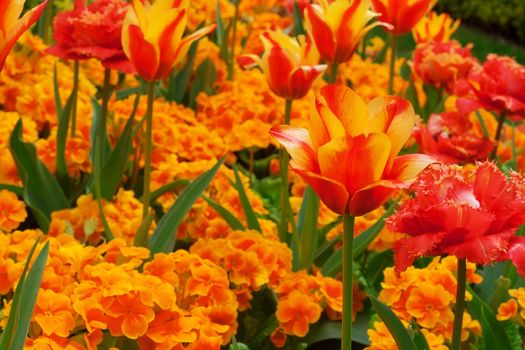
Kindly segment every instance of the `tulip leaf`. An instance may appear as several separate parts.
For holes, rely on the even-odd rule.
[[[197,67],[194,81],[193,81],[190,93],[189,106],[194,109],[196,105],[196,97],[202,92],[211,95],[215,93],[214,85],[217,80],[217,70],[211,59],[207,58]]]
[[[154,214],[150,213],[148,215],[143,221],[139,227],[137,231],[135,236],[133,245],[137,247],[142,247],[149,248],[148,233],[152,223],[155,217]]]
[[[326,340],[333,339],[341,339],[341,322],[327,321],[321,321],[311,325],[308,333],[304,339],[304,341],[310,345]],[[369,317],[365,315],[358,315],[356,319],[352,324],[352,341],[361,344],[366,345],[370,344],[367,334],[369,323]]]
[[[36,147],[31,143],[23,142],[22,135],[22,120],[20,119],[15,126],[11,135],[9,143],[10,150],[16,165],[18,173],[24,186],[24,200],[34,213],[40,228],[44,231],[47,231],[51,214],[54,211],[64,209],[69,207],[69,203],[62,189],[56,180],[43,163],[37,157]]]
[[[308,269],[311,267],[315,254],[318,242],[318,235],[319,231],[317,227],[317,223],[319,211],[319,198],[311,187],[307,185],[299,213],[297,227],[297,232],[293,237],[292,246],[292,250],[294,254],[294,270]]]
[[[400,350],[418,350],[414,342],[409,333],[403,324],[391,309],[376,298],[374,296],[370,296],[370,300],[373,307],[376,312],[386,326],[393,337],[399,349]]]
[[[133,130],[134,118],[139,99],[139,95],[137,95],[132,113],[125,126],[122,133],[119,138],[115,147],[102,167],[100,175],[100,196],[110,201],[117,190],[125,172],[129,159],[129,154],[131,153],[133,144]]]
[[[258,230],[256,231],[262,232],[256,215],[248,198],[239,175],[238,171],[235,165],[233,167],[235,179],[234,188],[237,190],[239,197],[246,219],[249,229]]]
[[[101,107],[97,100],[93,97],[92,102],[93,116],[90,137],[91,137],[92,147],[90,157],[93,162],[95,158],[95,140],[97,135],[97,131],[100,123],[101,114],[102,112]],[[102,155],[101,156],[101,164],[104,164],[108,156],[111,152],[111,146],[108,139],[107,140],[106,128],[103,128],[103,132],[101,148]]]
[[[59,180],[64,186],[68,180],[68,176],[66,160],[66,144],[69,127],[70,120],[73,103],[75,96],[75,91],[72,91],[59,117],[58,122],[57,132],[56,139],[56,162],[57,176]]]
[[[108,223],[105,215],[102,201],[101,188],[101,173],[102,169],[101,162],[101,139],[98,137],[96,137],[95,142],[95,149],[94,172],[94,181],[93,185],[94,195],[98,206],[100,218],[101,222],[102,222],[106,238],[110,241],[114,238],[112,231]]]
[[[150,205],[151,205],[161,196],[180,187],[184,187],[190,183],[190,181],[186,179],[179,179],[162,186],[156,190],[151,192],[150,197]]]
[[[429,344],[428,343],[424,335],[416,322],[413,320],[411,323],[411,327],[414,333],[414,335],[413,340],[415,345],[418,350],[430,350]]]
[[[383,215],[371,226],[366,230],[355,237],[354,244],[354,256],[357,257],[363,253],[370,244],[378,235],[384,227],[384,220],[394,211],[394,205],[391,205]],[[342,249],[339,249],[332,254],[323,265],[322,270],[323,275],[329,276],[333,276],[342,270]]]
[[[513,350],[512,343],[501,322],[497,321],[496,316],[489,306],[468,286],[468,292],[472,295],[472,299],[469,304],[468,308],[474,319],[476,319],[480,322],[482,329],[482,335],[481,340],[485,345],[485,349],[490,349]]]
[[[381,252],[373,252],[367,256],[366,263],[362,271],[365,278],[368,284],[373,290],[376,294],[381,288],[380,284],[382,280],[383,272],[387,267],[393,266],[393,250],[386,250]]]
[[[62,108],[60,92],[58,80],[57,67],[57,63],[55,63],[54,68],[53,82],[54,86],[54,93],[55,103],[56,115],[60,117],[62,114]]]
[[[228,62],[229,57],[228,48],[228,43],[229,31],[230,27],[225,28],[221,13],[220,6],[220,0],[217,0],[216,9],[216,16],[217,26],[216,31],[217,45],[220,49],[220,55],[224,62]]]
[[[24,189],[25,188],[14,185],[8,184],[0,184],[0,190],[6,189],[7,190],[16,194],[21,197],[22,197],[24,193]]]
[[[187,59],[186,63],[182,69],[176,73],[172,73],[170,80],[169,87],[163,94],[165,98],[169,101],[173,101],[180,104],[183,100],[185,93],[187,90],[188,84],[192,75],[194,63],[197,51],[198,41],[194,41],[191,45],[187,55]]]
[[[300,8],[298,4],[297,0],[293,0],[293,10],[294,28],[294,32],[295,36],[304,35],[305,33],[304,27],[302,21],[302,15],[300,11]]]
[[[176,202],[162,218],[159,222],[150,240],[150,249],[152,258],[157,253],[163,252],[166,253],[172,252],[175,246],[176,233],[179,225],[196,201],[207,187],[223,163],[224,158],[222,158],[209,170],[202,174],[188,185],[179,196]]]
[[[244,226],[232,213],[217,202],[208,197],[202,194],[202,198],[221,216],[228,224],[233,230],[245,230]]]
[[[26,261],[23,272],[20,279],[14,294],[12,305],[7,324],[0,338],[0,350],[23,350],[33,312],[36,302],[41,283],[45,265],[48,257],[49,249],[49,242],[47,242],[37,256],[30,270],[29,267],[30,262],[38,244],[38,238],[30,252]]]

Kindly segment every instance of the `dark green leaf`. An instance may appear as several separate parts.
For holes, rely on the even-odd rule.
[[[194,203],[200,196],[210,183],[225,159],[221,158],[214,167],[201,175],[187,186],[180,195],[175,203],[170,209],[162,218],[158,224],[150,240],[151,254],[152,258],[157,253],[163,252],[166,253],[173,251],[175,244],[175,238],[178,227],[182,220],[190,210]]]
[[[198,66],[195,76],[195,78],[192,84],[189,103],[190,107],[195,108],[196,104],[196,97],[202,92],[211,95],[215,93],[214,85],[217,80],[217,72],[216,68],[211,59],[207,58]]]
[[[57,69],[57,65],[55,62],[54,69],[54,73],[53,77],[54,89],[55,107],[57,116],[61,116],[62,114],[62,107],[60,93],[58,79]]]
[[[167,100],[176,102],[177,103],[181,103],[187,89],[193,71],[193,67],[197,51],[198,41],[194,41],[191,45],[187,55],[188,56],[187,61],[183,68],[178,72],[176,74],[172,74],[168,91],[164,95]]]
[[[24,189],[25,188],[14,185],[6,184],[0,184],[0,190],[6,189],[18,195],[19,196],[23,196],[24,190]]]
[[[415,345],[418,350],[430,350],[428,343],[424,335],[418,325],[415,321],[413,321],[412,320],[411,327],[414,332],[414,336],[413,340]]]
[[[228,224],[233,230],[245,230],[245,228],[243,224],[229,211],[220,204],[204,195],[202,195],[202,198],[221,216]]]
[[[297,237],[297,249],[296,247],[297,254],[294,253],[295,270],[308,269],[311,267],[317,247],[318,239],[317,221],[319,212],[319,198],[313,189],[309,186],[307,186],[304,195],[298,218],[297,233],[293,238]]]
[[[300,13],[300,9],[297,0],[293,0],[293,10],[294,28],[294,32],[295,36],[297,36],[305,34],[305,32],[302,21],[302,14]]]
[[[66,144],[72,107],[74,102],[75,95],[75,91],[72,91],[70,96],[69,96],[65,106],[60,115],[58,123],[56,139],[56,164],[57,174],[58,178],[62,181],[66,181],[68,177],[66,159],[65,152],[66,154]]]
[[[189,180],[183,179],[179,179],[167,184],[162,186],[156,190],[152,192],[151,191],[150,200],[150,206],[157,199],[164,194],[174,190],[178,188],[183,187],[189,184],[190,182]]]
[[[92,145],[90,156],[90,160],[94,161],[95,157],[94,155],[95,151],[95,144],[97,133],[99,123],[100,125],[100,121],[102,110],[101,112],[101,107],[96,99],[92,97],[92,104],[93,114],[91,130],[91,134],[90,134]],[[111,146],[108,139],[107,140],[106,128],[103,128],[103,135],[101,147],[102,156],[101,157],[101,164],[104,164],[107,158],[111,152]]]
[[[142,247],[149,248],[148,233],[152,223],[155,217],[153,213],[150,213],[143,221],[137,231],[135,236],[133,245],[137,247]]]
[[[238,193],[239,197],[246,219],[249,229],[258,230],[256,231],[262,232],[256,215],[249,200],[247,196],[241,180],[236,166],[234,164],[233,171],[234,169],[235,182],[234,186]]]
[[[374,309],[389,330],[395,340],[399,350],[418,350],[404,325],[389,307],[382,303],[377,299],[373,296],[369,296]]]

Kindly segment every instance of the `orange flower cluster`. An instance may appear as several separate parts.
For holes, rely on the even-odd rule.
[[[511,298],[498,306],[497,320],[503,321],[511,319],[523,327],[525,327],[525,288],[521,287],[520,288],[507,290]]]
[[[211,261],[225,269],[239,302],[239,310],[243,311],[250,307],[249,302],[252,298],[251,292],[260,290],[262,286],[267,285],[274,288],[280,283],[281,279],[291,271],[292,253],[286,244],[265,237],[256,231],[231,231],[223,238],[205,238],[197,240],[190,248],[190,252]]]
[[[100,213],[98,204],[91,194],[79,196],[76,208],[57,211],[52,213],[50,226],[48,234],[52,236],[57,236],[61,234],[68,234],[74,236],[77,240],[94,244],[99,242],[104,229],[100,216]],[[142,204],[139,200],[135,198],[133,191],[127,191],[121,188],[111,202],[103,201],[103,211],[109,226],[115,238],[122,238],[128,245],[132,244],[136,233],[142,221]]]
[[[9,232],[15,229],[26,219],[27,215],[26,206],[24,202],[18,199],[15,193],[9,191],[4,189],[5,190],[0,190],[0,232]]]
[[[318,273],[317,275],[308,275],[303,269],[302,271],[291,273],[285,276],[274,289],[278,299],[278,302],[276,314],[279,325],[272,335],[272,340],[277,347],[283,347],[286,340],[286,335],[290,335],[299,337],[303,337],[308,333],[309,325],[318,322],[324,309],[328,318],[335,320],[341,320],[343,296],[343,286],[341,281],[329,277],[325,277]],[[364,306],[364,302],[367,298],[366,294],[359,290],[359,283],[353,283],[354,297],[352,316],[354,320],[358,312],[362,310]]]
[[[442,342],[451,340],[454,315],[452,307],[455,303],[455,297],[457,281],[454,274],[457,269],[457,261],[455,257],[450,256],[442,259],[436,257],[427,267],[419,269],[411,266],[406,271],[399,273],[392,268],[384,269],[384,281],[381,285],[382,289],[379,295],[379,299],[393,310],[400,319],[408,323],[413,319],[422,328],[429,342],[435,342],[437,347],[430,347],[436,349],[443,349]],[[375,323],[376,329],[369,329],[369,335],[372,343],[368,350],[385,349],[397,349],[389,332],[385,332],[384,325]],[[463,320],[462,341],[467,341],[471,332],[480,336],[481,330],[480,322],[472,319],[469,313],[465,311]],[[472,283],[478,283],[482,282],[482,277],[476,273],[476,265],[472,263],[467,263],[467,282]]]

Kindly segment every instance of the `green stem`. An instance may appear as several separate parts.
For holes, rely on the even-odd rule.
[[[395,34],[391,34],[390,37],[391,47],[390,64],[389,77],[388,94],[391,95],[394,93],[394,88],[395,68],[395,64],[397,52],[397,37]]]
[[[352,322],[353,288],[353,262],[354,258],[353,254],[354,236],[354,226],[355,218],[348,214],[344,214],[343,219],[343,294],[342,337],[341,350],[351,350],[352,346]]]
[[[111,71],[109,68],[105,68],[104,75],[104,79],[102,91],[102,103],[99,123],[98,126],[98,136],[100,137],[100,141],[103,145],[106,139],[106,134],[108,107],[109,101],[111,94],[111,83],[110,81]]]
[[[79,61],[75,59],[74,64],[73,87],[73,93],[74,95],[72,103],[71,118],[71,127],[70,134],[72,138],[75,137],[76,133],[76,126],[77,104],[78,97],[79,75]]]
[[[463,317],[465,302],[466,280],[466,275],[467,271],[466,264],[466,259],[462,258],[458,259],[457,276],[457,285],[456,300],[454,320],[452,340],[451,346],[451,350],[460,350],[461,340],[461,336]]]
[[[45,9],[44,10],[43,21],[41,35],[43,42],[48,45],[51,43],[52,23],[53,15],[54,0],[48,0],[48,2]]]
[[[499,117],[498,122],[497,128],[494,140],[496,144],[490,156],[491,159],[494,160],[496,159],[497,151],[504,123],[505,117],[505,113],[502,112]]]
[[[234,67],[235,51],[236,39],[237,29],[237,25],[239,13],[239,5],[241,0],[236,0],[235,6],[235,10],[232,27],[233,25],[232,42],[229,59],[228,66],[228,80],[232,80],[234,76]]]
[[[338,67],[338,63],[332,63],[330,67],[330,72],[327,81],[327,83],[331,84],[335,84],[337,79]]]
[[[289,210],[290,206],[289,201],[288,169],[289,161],[289,155],[285,149],[281,147],[279,154],[280,165],[281,183],[281,197],[280,195],[281,203],[281,216],[279,224],[279,230],[281,241],[285,242],[289,242],[288,232],[289,214],[290,216]],[[291,124],[290,123],[292,107],[292,100],[286,99],[285,105],[285,109],[284,122],[287,125]]]
[[[148,100],[147,103],[147,109],[145,117],[146,119],[146,133],[145,137],[146,141],[145,148],[145,161],[144,174],[143,197],[142,195],[143,203],[143,221],[147,218],[149,210],[151,193],[150,190],[151,161],[152,155],[152,143],[153,111],[154,95],[155,81],[148,82],[147,91]]]

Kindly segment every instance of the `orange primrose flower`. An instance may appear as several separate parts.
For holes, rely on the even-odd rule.
[[[320,53],[323,60],[328,63],[343,63],[348,61],[352,56],[359,42],[366,33],[373,28],[379,25],[386,25],[388,24],[377,22],[367,25],[367,24],[376,14],[370,10],[370,0],[337,0],[330,2],[327,0],[317,0],[318,4],[308,4],[304,11],[305,19],[305,26],[307,31],[313,39]]]
[[[214,30],[216,26],[212,25],[203,28],[183,38],[187,22],[187,0],[157,0],[151,4],[148,0],[133,0],[132,5],[126,15],[122,29],[122,45],[126,56],[130,59],[139,75],[148,81],[158,80],[167,76],[175,65],[184,58],[192,43]]]
[[[422,18],[413,28],[412,33],[414,39],[417,44],[421,43],[434,41],[439,42],[446,42],[450,41],[451,37],[460,25],[461,20],[454,20],[446,13],[438,14],[432,10],[428,15]]]
[[[333,211],[339,214],[349,213],[354,216],[363,215],[377,208],[387,200],[397,189],[406,188],[414,181],[417,174],[435,160],[431,157],[418,154],[409,154],[396,157],[412,133],[416,118],[413,108],[407,100],[394,96],[380,97],[370,101],[368,105],[351,89],[340,85],[327,85],[317,94],[311,115],[308,129],[292,127],[283,125],[272,128],[270,132],[287,150],[292,157],[291,166],[318,194],[323,202]]]
[[[259,66],[267,77],[270,88],[277,96],[287,99],[300,99],[306,95],[314,82],[326,69],[326,65],[318,65],[319,59],[319,53],[308,37],[301,36],[299,42],[293,38],[280,31],[262,33],[260,38],[264,45],[265,51],[261,58],[252,54],[244,55],[239,57],[238,62],[243,68],[247,69]]]
[[[6,58],[20,36],[39,18],[47,3],[47,0],[27,12],[20,19],[19,17],[24,8],[24,0],[0,0],[0,71],[1,71],[5,63]]]
[[[428,11],[433,7],[437,0],[371,0],[373,9],[378,13],[378,19],[391,25],[391,27],[386,29],[392,33],[399,36],[410,32],[413,28]]]

